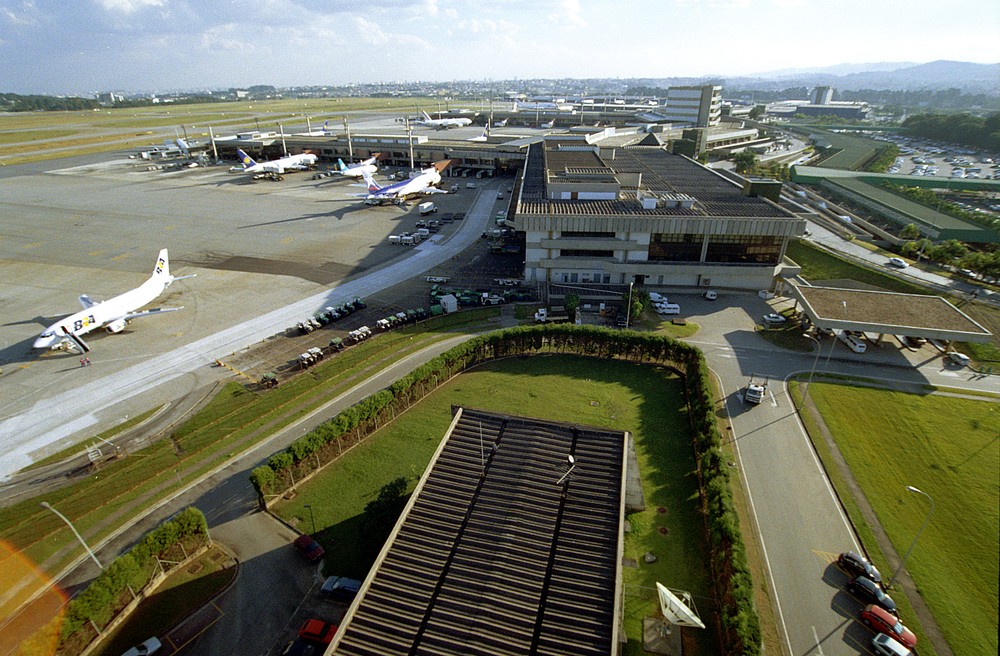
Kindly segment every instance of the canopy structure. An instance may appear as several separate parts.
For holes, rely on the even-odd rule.
[[[679,596],[658,582],[656,583],[662,616],[672,624],[705,629],[705,626],[695,611],[692,597],[689,593],[680,591]]]

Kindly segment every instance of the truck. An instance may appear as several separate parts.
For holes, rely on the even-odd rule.
[[[759,404],[764,400],[768,385],[768,379],[751,375],[744,396],[746,402],[753,404]]]
[[[437,212],[438,210],[434,202],[429,201],[418,204],[418,210],[420,215],[425,215]]]
[[[541,308],[534,313],[534,319],[536,323],[568,323],[570,319],[563,306],[553,306],[550,308]]]

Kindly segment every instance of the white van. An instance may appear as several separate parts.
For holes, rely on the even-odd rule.
[[[856,353],[866,353],[866,344],[858,338],[846,331],[840,331],[837,336],[846,346]]]
[[[681,311],[679,304],[669,303],[659,303],[654,306],[656,313],[663,315],[679,315]]]

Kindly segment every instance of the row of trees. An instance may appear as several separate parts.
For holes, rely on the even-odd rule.
[[[210,541],[206,519],[198,509],[189,507],[147,534],[138,544],[106,566],[98,577],[68,604],[64,615],[55,617],[49,624],[24,643],[20,653],[26,656],[40,656],[55,653],[67,656],[81,653],[140,592],[153,581],[158,571],[165,573]]]
[[[90,110],[101,106],[96,100],[76,97],[56,97],[41,95],[22,95],[11,93],[0,93],[0,110],[12,112],[35,111],[67,111]]]
[[[378,393],[343,412],[298,440],[251,473],[251,481],[263,502],[280,496],[304,476],[318,469],[409,406],[464,369],[496,358],[556,352],[669,366],[684,378],[706,523],[712,573],[721,607],[722,642],[725,652],[753,656],[761,652],[761,630],[754,602],[752,579],[732,495],[730,475],[722,451],[722,439],[717,425],[714,386],[701,351],[690,345],[661,335],[570,324],[545,324],[507,329],[476,337],[444,353]]]
[[[990,151],[995,153],[1000,152],[1000,111],[983,117],[967,113],[955,114],[918,114],[908,117],[902,125],[912,134],[929,139],[965,145]]]

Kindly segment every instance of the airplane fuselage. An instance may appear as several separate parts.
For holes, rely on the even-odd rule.
[[[33,344],[33,348],[39,349],[48,348],[59,348],[64,341],[67,333],[80,336],[102,327],[107,327],[110,332],[121,332],[125,327],[126,321],[124,317],[133,311],[155,300],[169,284],[151,278],[137,288],[103,302],[97,303],[90,307],[79,311],[49,326]]]

